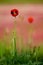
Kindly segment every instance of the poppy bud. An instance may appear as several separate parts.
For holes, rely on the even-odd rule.
[[[29,17],[28,20],[29,23],[32,23],[33,21],[33,17]]]

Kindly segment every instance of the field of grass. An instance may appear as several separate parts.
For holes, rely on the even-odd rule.
[[[0,0],[0,4],[30,4],[28,3],[40,4],[42,3],[43,5],[43,0]]]
[[[17,47],[16,44],[18,45],[16,42],[17,42],[17,39],[18,39],[17,35],[15,34],[15,31],[13,32],[13,36],[11,35],[10,36],[7,36],[5,35],[5,38],[3,40],[0,40],[0,65],[43,65],[43,46],[36,47],[35,45],[34,47],[31,47],[28,45],[28,46],[26,46],[26,48],[25,48],[25,45],[23,46],[23,39],[21,38],[21,40],[19,39],[21,43],[18,43],[21,44],[21,47],[19,46],[19,49],[21,49],[20,52]],[[9,43],[6,41],[10,39],[10,46]],[[8,37],[8,38],[7,38]],[[13,39],[13,40],[12,39]],[[11,40],[12,40],[12,41]],[[21,40],[22,40],[22,41]],[[29,44],[29,43],[28,43]]]
[[[18,52],[16,46],[16,38],[14,38],[14,46],[13,46],[14,50],[13,48],[12,50],[6,47],[7,46],[3,44],[5,44],[5,42],[0,42],[0,65],[43,65],[43,51],[42,53],[43,49],[42,51],[42,46],[30,48],[29,46],[28,49],[29,50],[24,50],[24,46],[21,50],[21,52]],[[13,45],[13,41],[12,44]],[[4,45],[4,46],[3,47],[3,45]],[[11,47],[12,49],[12,46]],[[14,52],[11,52],[12,51]]]
[[[0,9],[1,11],[0,12],[3,13],[0,15],[0,20],[3,24],[0,25],[0,29],[2,30],[0,31],[1,33],[0,33],[0,37],[2,35],[3,36],[4,35],[3,39],[0,38],[0,65],[43,65],[43,24],[42,23],[43,23],[43,12],[42,11],[43,11],[41,7],[41,11],[39,11],[40,10],[40,6],[38,8],[37,7],[34,9],[34,7],[32,7],[33,8],[32,11],[33,11],[32,13],[34,15],[35,18],[35,21],[33,22],[34,24],[31,25],[29,24],[27,25],[26,21],[27,22],[27,20],[26,20],[22,22],[22,20],[19,22],[20,18],[17,21],[19,25],[17,26],[17,30],[15,29],[16,27],[10,31],[10,27],[13,26],[13,25],[11,25],[12,23],[11,22],[15,21],[12,18],[14,17],[11,18],[8,18],[11,17],[11,15],[9,15],[9,12],[10,12],[9,8],[8,8],[9,6],[7,7],[5,6],[5,8],[3,8],[3,6],[1,7],[2,9]],[[21,31],[21,34],[20,35],[22,35],[19,37],[19,35],[16,35],[17,30],[19,31]],[[36,39],[35,37],[33,38],[33,37],[31,37],[31,34],[35,32]],[[24,13],[26,13],[26,14],[23,15],[26,16],[26,14],[29,16],[31,16],[29,15],[31,13],[31,9],[28,15],[28,12],[26,13],[26,11]],[[26,37],[27,35],[26,33],[28,29],[28,35],[30,35],[30,36],[28,36],[28,41],[26,39],[27,39]],[[32,47],[31,43],[33,42],[33,44],[36,44],[37,46]],[[25,40],[26,40],[27,42],[24,42],[24,38],[26,38]],[[7,14],[6,14],[6,10],[9,10],[9,12],[7,11]],[[25,9],[23,11],[27,9],[27,7],[25,7]],[[38,43],[40,44],[40,46],[38,46]],[[9,25],[9,21],[11,24]],[[2,34],[2,32],[4,32],[4,34]],[[38,12],[37,11],[36,9],[38,9]],[[22,37],[24,35],[24,38]],[[30,9],[32,8],[30,7]],[[11,10],[12,8],[10,8]],[[35,12],[34,14],[33,12]],[[40,14],[42,12],[42,14]],[[34,40],[36,41],[34,42]],[[26,43],[26,45],[24,43]],[[28,23],[29,23],[29,20]],[[8,25],[5,25],[8,24]],[[19,24],[22,24],[22,25]],[[21,26],[21,27],[18,26]],[[42,42],[42,45],[41,45]],[[21,12],[23,12],[21,11]],[[38,13],[38,12],[40,12]],[[37,16],[39,16],[37,17]],[[40,17],[40,16],[42,16]],[[25,17],[24,18],[25,19]],[[4,22],[4,21],[6,21]],[[13,24],[15,23],[15,22]],[[2,27],[1,26],[2,25]],[[26,26],[28,26],[26,27]],[[21,28],[19,29],[19,28]],[[1,31],[3,31],[1,32]],[[25,33],[23,34],[23,33]],[[20,41],[18,42],[18,41]],[[11,7],[11,6],[10,6]],[[12,6],[13,7],[13,6]],[[23,8],[23,7],[22,7]],[[34,11],[33,10],[34,10]],[[22,17],[21,18],[22,18]],[[38,17],[39,17],[39,18]],[[38,19],[37,19],[38,18]],[[1,20],[2,19],[2,20]],[[8,23],[7,23],[8,22]],[[14,25],[15,26],[15,25]],[[29,28],[28,28],[29,27]],[[34,29],[34,30],[33,30]],[[9,34],[10,33],[10,34]],[[26,35],[26,36],[25,36]],[[34,38],[35,38],[35,39]]]

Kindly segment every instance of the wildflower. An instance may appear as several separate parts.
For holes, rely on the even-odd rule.
[[[11,15],[14,17],[16,17],[19,13],[17,9],[12,9],[11,11]]]
[[[33,17],[30,16],[28,19],[28,22],[31,23],[33,22]]]

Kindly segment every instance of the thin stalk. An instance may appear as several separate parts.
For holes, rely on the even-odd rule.
[[[38,65],[37,55],[38,51],[38,48],[36,51],[36,61],[37,65]]]
[[[32,43],[32,33],[33,29],[31,23],[29,29],[29,33],[28,37],[29,35],[28,45],[30,46]]]
[[[15,45],[14,50],[15,54],[14,52],[15,58],[17,54],[16,45],[16,38],[14,38],[14,45]]]
[[[16,46],[16,21],[14,22],[15,24],[15,26],[13,34],[13,55],[17,56],[15,55],[17,55],[16,51],[17,53]]]

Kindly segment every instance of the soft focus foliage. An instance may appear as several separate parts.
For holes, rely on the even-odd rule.
[[[1,47],[3,51],[6,51],[1,54],[3,55],[0,55],[0,65],[31,65],[29,64],[34,65],[43,65],[43,55],[41,54],[42,55],[38,54],[41,53],[41,45],[40,47],[36,47],[30,48],[29,46],[29,49],[24,51],[22,48],[21,53],[18,53],[15,46],[14,52],[12,49],[13,53],[13,54],[10,52],[12,51],[6,48],[4,49],[5,48],[1,46],[0,49]],[[14,39],[15,43],[14,41],[14,46],[16,43],[16,39]],[[1,48],[0,51],[1,53]],[[4,42],[3,41],[3,43],[4,43]],[[1,44],[2,44],[2,43],[1,42]]]
[[[24,3],[22,4],[27,3],[43,3],[43,0],[0,0],[0,5],[1,3],[4,4],[2,3],[6,4],[10,4],[8,3],[13,4],[17,4],[22,3],[20,4]]]

